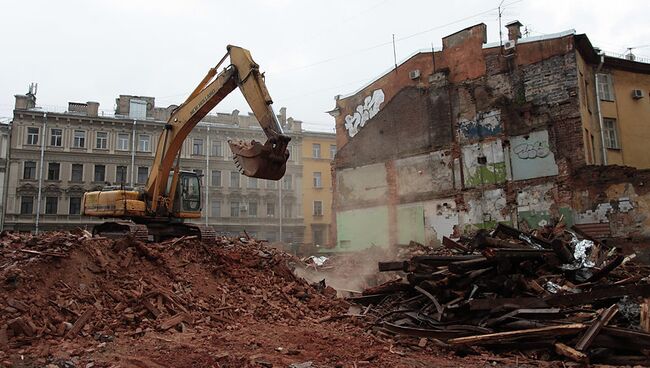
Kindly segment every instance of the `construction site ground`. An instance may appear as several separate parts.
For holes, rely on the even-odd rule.
[[[183,238],[160,243],[144,243],[129,239],[116,240],[91,238],[87,232],[58,232],[39,235],[2,233],[0,242],[0,366],[8,367],[380,367],[565,366],[572,363],[555,362],[514,352],[498,356],[483,350],[455,351],[436,345],[435,341],[409,337],[393,337],[370,332],[369,323],[361,316],[349,316],[349,303],[338,297],[335,289],[294,276],[293,268],[301,260],[251,239],[233,239],[221,238],[209,243]]]

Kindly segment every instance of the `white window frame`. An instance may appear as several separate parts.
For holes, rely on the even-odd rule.
[[[73,148],[85,148],[86,132],[85,130],[75,129],[73,132]],[[78,136],[78,133],[83,134],[83,136]]]
[[[126,133],[118,133],[117,141],[117,145],[116,149],[120,151],[129,151],[130,149],[130,141],[131,139],[130,134]]]
[[[620,143],[618,137],[617,124],[617,120],[612,118],[603,118],[603,127],[605,139],[605,147],[608,149],[620,149]],[[611,122],[611,127],[607,126]]]
[[[321,153],[321,147],[320,143],[313,143],[312,146],[312,157],[315,158],[321,158],[322,154]]]
[[[108,144],[109,136],[108,132],[99,131],[95,133],[96,139],[96,144],[95,148],[103,150],[108,149]],[[102,138],[101,135],[105,135]]]
[[[51,128],[50,131],[50,146],[55,147],[62,147],[63,129],[61,128]],[[61,133],[57,135],[54,135],[54,131],[57,131]]]
[[[599,89],[599,94],[600,100],[609,101],[615,101],[615,98],[611,74],[606,74],[602,73],[598,75],[598,84],[597,88]]]
[[[204,140],[201,138],[194,138],[192,141],[192,155],[203,155],[204,153]]]
[[[330,156],[331,159],[334,159],[337,151],[337,146],[335,145],[330,144],[329,148]]]
[[[151,152],[151,135],[149,134],[139,134],[138,137],[138,151],[141,152]]]
[[[320,200],[315,200],[317,201],[313,201],[313,208],[312,215],[315,216],[322,216],[324,215],[323,210],[323,202]],[[316,208],[317,208],[316,205],[318,202],[320,205],[320,213],[317,213]]]
[[[36,127],[27,127],[26,129],[27,133],[26,142],[27,145],[38,145],[40,133],[40,128]],[[35,130],[36,132],[37,133],[30,132],[30,130]]]
[[[316,188],[322,188],[322,176],[321,172],[313,172],[313,187]]]

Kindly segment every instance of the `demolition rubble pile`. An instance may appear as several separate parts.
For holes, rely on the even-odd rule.
[[[193,329],[233,330],[249,322],[270,322],[290,325],[301,319],[318,319],[347,311],[347,303],[336,298],[336,291],[328,287],[310,284],[294,275],[290,269],[291,256],[268,247],[254,239],[221,237],[212,242],[201,242],[190,236],[159,243],[144,243],[128,238],[117,240],[91,237],[86,231],[75,232],[55,232],[37,236],[27,234],[1,233],[0,239],[0,351],[15,348],[28,349],[41,343],[50,345],[57,341],[77,341],[108,342],[118,337],[139,337],[150,331],[160,333]]]
[[[535,233],[527,234],[505,225],[500,225],[491,233],[480,231],[475,237],[456,241],[444,237],[443,247],[434,254],[415,256],[407,261],[379,262],[379,271],[405,271],[406,277],[365,290],[362,296],[348,298],[364,306],[362,314],[375,317],[374,329],[386,333],[430,338],[465,353],[487,348],[493,351],[514,351],[532,358],[562,358],[582,362],[600,362],[633,364],[650,362],[650,321],[647,310],[650,295],[649,268],[632,263],[633,255],[625,256],[615,247],[590,239],[584,239],[560,226],[547,228]]]

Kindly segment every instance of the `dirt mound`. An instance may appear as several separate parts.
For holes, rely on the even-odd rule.
[[[178,239],[164,243],[144,243],[129,239],[118,240],[90,238],[87,234],[56,232],[37,237],[26,234],[3,234],[0,238],[0,281],[4,297],[0,302],[1,343],[11,349],[23,346],[37,346],[38,341],[87,338],[107,342],[119,335],[139,335],[148,331],[183,330],[191,326],[236,330],[243,323],[288,321],[306,318],[317,319],[346,311],[346,303],[335,298],[335,290],[325,287],[318,288],[295,276],[290,267],[292,257],[268,247],[254,240],[220,238],[211,243],[203,243],[194,239]]]

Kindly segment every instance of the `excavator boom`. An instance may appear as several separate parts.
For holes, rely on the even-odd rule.
[[[259,66],[253,60],[248,50],[236,46],[228,45],[227,53],[215,67],[211,69],[185,102],[173,112],[158,143],[153,166],[145,189],[151,201],[151,211],[156,212],[162,211],[170,214],[178,178],[178,169],[174,167],[174,173],[170,188],[168,188],[168,179],[184,141],[198,122],[234,89],[239,88],[253,111],[267,138],[264,144],[254,141],[250,142],[234,141],[229,142],[237,166],[241,173],[247,176],[271,180],[279,180],[284,175],[289,154],[287,148],[290,138],[284,134],[272,107],[272,100],[265,85],[263,74],[259,70]],[[228,55],[230,59],[230,65],[217,75],[217,69]]]

